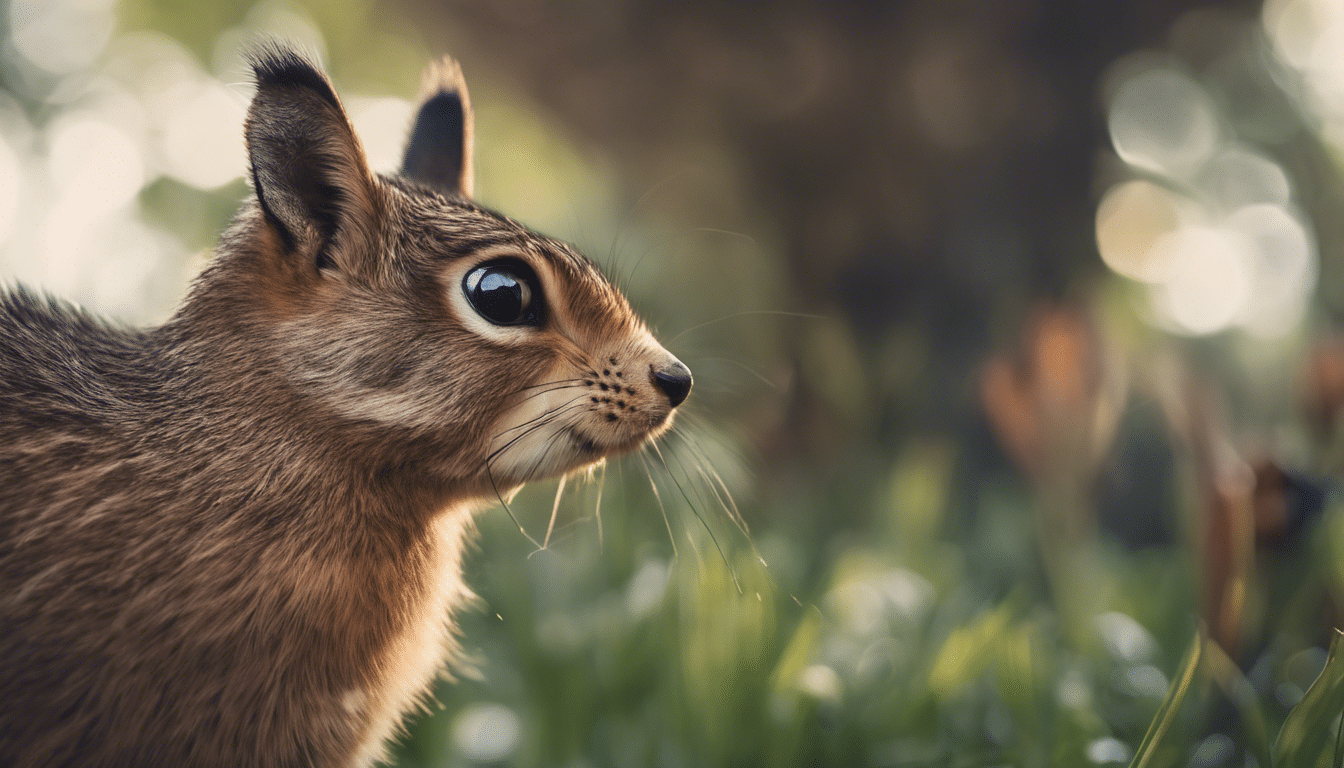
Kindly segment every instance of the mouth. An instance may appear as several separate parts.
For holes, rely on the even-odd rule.
[[[602,442],[586,434],[578,428],[571,427],[566,430],[571,444],[579,458],[586,461],[596,461],[600,459],[630,452],[657,436],[661,430],[655,430],[630,439],[622,440],[616,443]]]

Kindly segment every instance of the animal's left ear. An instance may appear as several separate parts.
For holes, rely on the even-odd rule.
[[[258,88],[248,112],[245,131],[255,190],[261,209],[288,252],[321,267],[352,266],[369,251],[370,233],[376,228],[377,206],[373,177],[366,164],[364,152],[329,81],[311,62],[289,49],[273,44],[261,45],[250,57]]]
[[[473,153],[474,129],[470,100],[460,67],[453,59],[445,57],[433,63],[426,69],[422,79],[421,100],[403,161],[402,175],[464,198],[472,197],[474,184]]]

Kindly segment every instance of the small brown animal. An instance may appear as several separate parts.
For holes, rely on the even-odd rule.
[[[531,480],[565,474],[641,445],[666,430],[693,383],[689,370],[659,345],[598,268],[571,248],[472,203],[472,113],[458,67],[448,59],[430,68],[400,176],[374,175],[329,81],[309,62],[282,47],[267,46],[252,58],[257,88],[245,125],[255,199],[244,206],[179,311],[163,327],[125,329],[21,289],[0,295],[0,764],[13,766],[362,766],[376,762],[407,711],[423,697],[453,644],[452,613],[468,599],[459,562],[473,512]]]

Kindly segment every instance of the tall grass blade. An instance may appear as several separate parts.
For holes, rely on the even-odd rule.
[[[1183,659],[1169,689],[1131,763],[1129,768],[1147,768],[1167,731],[1173,723],[1198,669],[1202,655],[1204,640],[1202,633],[1197,633]]]
[[[1344,662],[1340,658],[1340,632],[1336,630],[1324,669],[1302,699],[1288,715],[1274,745],[1273,764],[1275,768],[1315,768],[1322,763],[1327,750],[1334,749],[1333,766],[1342,765],[1335,720],[1344,712]]]

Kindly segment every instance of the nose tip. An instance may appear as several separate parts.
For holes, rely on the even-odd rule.
[[[692,387],[693,379],[690,371],[683,363],[675,362],[660,369],[653,369],[650,374],[654,384],[668,396],[671,406],[675,408],[685,401]]]

